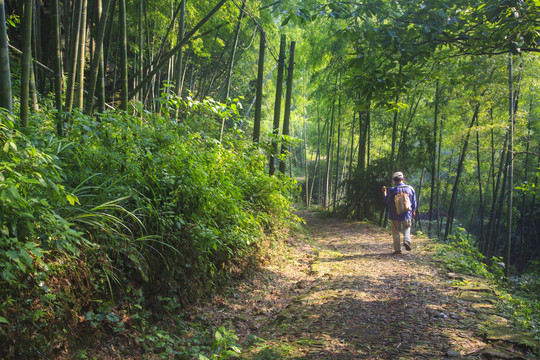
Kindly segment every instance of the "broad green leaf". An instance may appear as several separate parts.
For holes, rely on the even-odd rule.
[[[27,250],[25,249],[21,249],[19,253],[20,253],[20,258],[27,264],[25,265],[31,266],[32,264],[32,259],[29,254]]]
[[[1,316],[0,317],[0,323],[9,324],[9,323],[7,319]]]
[[[79,201],[79,199],[75,196],[71,194],[66,194],[66,198],[71,205],[80,204]]]
[[[21,201],[22,199],[17,188],[14,186],[12,185],[8,188],[10,192],[14,199]]]
[[[223,337],[221,333],[218,331],[216,331],[215,334],[215,339],[218,343],[219,342],[221,341]]]

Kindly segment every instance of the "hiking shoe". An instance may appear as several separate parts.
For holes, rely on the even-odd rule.
[[[404,246],[407,251],[411,251],[411,247],[409,243],[405,242],[404,241]]]
[[[400,249],[399,251],[395,251],[391,254],[393,255],[397,255],[402,254],[402,252]]]

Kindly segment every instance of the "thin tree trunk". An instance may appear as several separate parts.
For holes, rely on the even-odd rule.
[[[477,118],[480,105],[478,104],[475,109],[472,119],[466,134],[456,172],[456,176],[453,188],[449,207],[449,211],[446,226],[444,239],[447,240],[452,230],[453,220],[455,210],[455,206],[457,198],[460,179],[467,150],[469,141],[470,133],[473,126]]]
[[[331,161],[333,153],[332,154],[333,143],[332,139],[333,139],[335,119],[335,94],[332,103],[331,113],[330,120],[330,126],[327,133],[327,147],[326,166],[325,185],[324,208],[328,210],[329,204],[329,200],[331,192],[330,183],[331,167],[332,161]],[[336,79],[336,84],[334,88],[338,87],[337,86],[337,76]]]
[[[138,3],[138,47],[137,58],[134,64],[136,64],[135,79],[142,80],[143,76],[143,60],[144,56],[143,52],[144,46],[144,34],[143,30],[144,26],[143,19],[144,19],[143,10],[144,7],[143,0],[139,0]],[[144,89],[140,89],[142,90],[136,95],[136,99],[142,103],[142,107],[144,108]],[[140,115],[142,118],[142,111]]]
[[[370,114],[371,100],[367,100],[366,105],[366,109],[359,113],[359,138],[358,161],[357,170],[360,175],[363,174],[366,168],[366,146],[368,134],[368,130],[370,126]]]
[[[274,176],[276,167],[275,166],[276,157],[279,152],[279,141],[278,143],[281,108],[282,89],[283,81],[284,66],[285,56],[285,46],[286,38],[284,34],[281,37],[279,57],[278,60],[278,71],[276,83],[276,91],[274,113],[273,129],[272,134],[273,132],[274,137],[272,141],[273,145],[273,149],[270,155],[269,174]]]
[[[334,181],[333,204],[333,211],[335,211],[337,203],[337,199],[338,185],[340,157],[341,137],[341,96],[338,100],[338,115],[337,119],[338,123],[338,131],[336,156],[335,167]]]
[[[492,250],[494,254],[500,255],[496,246],[499,245],[499,236],[504,230],[502,225],[503,219],[503,214],[505,202],[506,195],[507,193],[506,189],[508,177],[508,159],[507,148],[505,154],[504,167],[501,169],[503,178],[502,183],[502,187],[501,192],[498,198],[498,204],[496,210],[496,220],[493,233],[494,246]],[[503,249],[503,257],[504,255],[504,247]]]
[[[508,187],[507,210],[507,220],[505,258],[505,274],[508,279],[510,271],[512,230],[513,198],[513,175],[514,171],[513,168],[514,156],[513,152],[514,122],[514,98],[513,75],[513,56],[510,52],[509,57],[509,122],[508,134],[509,139],[507,155],[508,157],[508,170],[507,168],[508,176]]]
[[[409,109],[409,113],[408,115],[407,122],[401,132],[401,136],[400,141],[398,146],[397,161],[397,166],[399,167],[403,166],[402,160],[407,158],[408,154],[407,153],[407,135],[413,120],[418,108],[420,102],[423,98],[423,91],[421,91],[418,96],[418,100],[416,102],[415,106]],[[414,99],[414,94],[413,97]]]
[[[94,57],[91,64],[90,74],[90,78],[88,86],[88,98],[86,104],[86,111],[89,115],[92,112],[94,100],[94,95],[96,87],[99,71],[101,60],[103,59],[102,54],[103,56],[103,44],[105,33],[105,29],[107,22],[107,18],[109,10],[110,0],[104,0],[103,8],[99,9],[101,13],[97,32],[97,37],[95,41],[95,48]]]
[[[260,33],[259,53],[258,66],[258,73],[256,89],[255,118],[254,119],[253,142],[258,144],[260,140],[260,132],[262,112],[262,102],[263,86],[264,68],[265,46],[265,35],[261,28]]]
[[[290,45],[289,56],[289,60],[287,77],[286,86],[286,93],[282,134],[281,154],[283,158],[286,156],[287,152],[288,144],[288,140],[285,138],[289,136],[290,119],[292,96],[292,91],[293,77],[294,67],[295,45],[294,40]],[[284,159],[281,159],[279,166],[279,169],[282,174],[286,174],[285,173],[286,168]]]
[[[33,8],[32,25],[32,58],[38,61],[42,62],[42,58],[41,31],[39,31],[41,28],[41,0],[34,0],[32,3]],[[45,86],[46,82],[42,73],[42,72],[34,68],[33,63],[32,66],[30,80],[30,87],[33,104],[31,108],[38,109],[37,90],[38,84],[40,90],[45,93]]]
[[[70,58],[68,78],[66,97],[65,106],[68,112],[73,108],[73,99],[75,95],[75,87],[77,70],[77,66],[79,54],[80,28],[81,24],[82,8],[82,4],[84,0],[77,0],[75,8],[76,8],[75,19],[73,29],[70,38],[73,38],[73,40],[70,52],[71,55]]]
[[[315,184],[315,179],[318,179],[318,195],[319,195],[317,203],[320,205],[320,171],[318,174],[316,170],[320,169],[320,152],[321,148],[320,146],[322,139],[323,134],[326,126],[326,121],[321,132],[320,125],[320,119],[318,107],[317,108],[317,149],[313,171],[312,183],[309,198],[313,200],[313,192]]]
[[[32,20],[33,0],[24,0],[23,32],[23,53],[21,69],[21,91],[20,105],[21,107],[20,112],[21,128],[28,128],[29,109],[29,99],[30,77],[32,66]]]
[[[183,46],[178,51],[176,64],[174,73],[175,75],[175,92],[178,97],[182,97],[183,85],[183,78],[184,80],[183,73],[184,75],[183,66],[184,66],[183,61]],[[181,0],[180,7],[179,31],[178,36],[178,40],[183,39],[185,32],[185,18],[186,0]],[[175,116],[178,117],[178,109]]]
[[[120,108],[125,111],[129,110],[128,109],[128,100],[133,96],[138,93],[142,86],[134,92],[131,97],[128,93],[128,69],[127,40],[126,8],[126,0],[119,0],[119,12],[120,34],[120,53],[121,57],[120,62],[121,76],[120,85],[121,89],[120,94],[121,101]]]
[[[437,153],[438,151],[437,168],[437,182],[436,199],[437,221],[437,237],[439,238],[441,234],[441,222],[442,220],[440,214],[440,195],[441,179],[440,174],[442,142],[443,122],[443,117],[441,116],[440,124],[438,148]]]
[[[437,78],[436,85],[435,101],[434,120],[433,143],[432,163],[431,172],[431,185],[429,213],[428,232],[428,236],[432,237],[432,230],[433,212],[435,193],[436,170],[437,154],[437,145],[438,127],[437,129],[438,121],[438,116],[439,94],[439,81]]]
[[[36,83],[36,66],[34,65],[34,61],[31,61],[30,78],[30,97],[32,101],[31,109],[32,108],[36,113],[39,109],[38,96],[38,91]]]
[[[244,16],[245,5],[245,1],[243,1],[236,27],[234,40],[231,52],[231,56],[229,61],[228,66],[227,76],[225,84],[225,93],[224,100],[228,99],[230,95],[230,88],[235,56],[238,44],[238,40],[241,26],[242,20]]]
[[[351,141],[349,165],[348,170],[347,178],[349,181],[352,177],[353,169],[354,153],[355,155],[354,148],[354,137],[355,133],[356,115],[356,111],[354,111],[353,114],[352,124],[351,131]]]
[[[420,230],[421,229],[422,229],[421,223],[420,221],[419,210],[421,203],[421,198],[423,186],[425,170],[425,168],[422,168],[420,182],[417,194],[417,211],[416,209],[417,216],[412,220],[416,222],[418,226]]]
[[[117,0],[112,0],[110,6],[109,5],[110,13],[108,19],[106,30],[103,53],[105,58],[103,59],[105,71],[106,72],[107,67],[109,60],[110,52],[110,48],[112,33],[112,28],[114,23],[116,12],[117,4]]]
[[[0,0],[0,107],[12,112],[12,100],[11,77],[9,59],[9,53],[7,35],[5,11],[4,0]]]
[[[490,218],[488,224],[488,228],[486,236],[486,248],[485,253],[488,259],[491,259],[494,253],[494,249],[496,241],[495,229],[496,229],[497,204],[499,200],[498,198],[499,190],[501,186],[501,177],[503,173],[505,159],[507,159],[506,154],[507,144],[508,140],[508,136],[506,135],[503,147],[501,153],[500,160],[499,169],[497,173],[496,182],[493,188],[494,193],[493,194],[492,205],[490,213]],[[501,197],[503,197],[504,191],[504,184],[503,186],[503,190],[501,193]]]
[[[480,148],[479,129],[476,132],[476,147],[477,169],[478,189],[479,202],[479,206],[480,228],[480,234],[479,238],[482,239],[484,235],[484,219],[483,196],[482,180],[481,167]],[[479,122],[477,118],[477,125],[479,128]]]
[[[526,209],[527,207],[525,191],[524,193],[523,191],[521,204],[522,208],[521,220],[520,243],[520,248],[519,265],[525,265],[525,248],[526,244],[525,229]],[[533,95],[531,95],[528,115],[527,130],[527,135],[526,139],[527,143],[526,148],[526,153],[524,165],[524,179],[528,182],[529,172],[529,157],[531,134],[531,120],[533,112]],[[528,211],[532,211],[532,207],[531,209]]]
[[[60,16],[58,0],[52,0],[51,4],[52,10],[52,17],[54,28],[54,37],[53,41],[54,45],[54,58],[53,62],[54,66],[55,104],[57,111],[57,132],[59,136],[63,135],[62,92],[63,92],[62,85],[63,72],[62,67],[61,40]]]
[[[82,5],[80,34],[79,45],[79,54],[77,67],[78,67],[77,73],[78,77],[77,98],[76,106],[81,109],[83,108],[84,100],[84,75],[86,56],[86,49],[87,11],[87,0],[83,0]]]
[[[64,33],[64,37],[63,39],[65,44],[63,56],[63,65],[66,69],[66,71],[71,68],[71,62],[73,54],[71,51],[73,47],[68,44],[72,44],[73,40],[73,20],[76,15],[76,7],[77,1],[73,0],[66,3],[58,9],[63,9],[63,17],[64,21],[63,23]]]
[[[305,177],[305,183],[306,199],[305,197],[306,202],[306,206],[309,210],[310,205],[309,190],[309,174],[307,154],[307,136],[306,117],[307,119],[306,108],[305,104],[304,102],[303,115],[303,137],[304,145],[303,147],[304,151],[304,155],[305,163],[304,161]],[[306,98],[305,91],[305,85],[304,88],[304,99]],[[302,78],[305,80],[305,77]]]

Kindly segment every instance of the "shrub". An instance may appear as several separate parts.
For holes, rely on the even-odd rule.
[[[119,112],[107,112],[94,119],[77,112],[72,113],[63,138],[57,138],[50,112],[37,113],[26,137],[14,128],[15,119],[3,112],[0,130],[2,170],[0,174],[0,281],[2,285],[0,309],[0,355],[34,357],[53,340],[65,344],[70,332],[65,328],[90,325],[100,328],[122,329],[121,318],[128,318],[132,308],[125,296],[130,288],[140,290],[139,304],[154,311],[162,309],[160,299],[165,297],[176,303],[195,301],[213,290],[218,282],[254,263],[263,250],[262,240],[291,218],[289,196],[296,188],[294,181],[284,177],[270,177],[266,172],[267,158],[263,151],[242,139],[242,134],[234,126],[235,106],[219,104],[218,113],[214,111],[216,103],[209,101],[191,106],[190,125],[202,118],[215,129],[205,133],[193,131],[187,124],[149,113],[142,118]],[[224,119],[205,118],[209,112]],[[13,344],[9,338],[21,340]]]

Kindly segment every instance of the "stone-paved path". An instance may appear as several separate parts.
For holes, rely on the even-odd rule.
[[[450,359],[454,358],[477,359],[526,359],[516,352],[515,357],[496,353],[484,339],[479,321],[480,316],[502,326],[506,320],[497,315],[493,304],[495,300],[489,289],[481,284],[466,290],[453,284],[447,273],[433,264],[431,256],[433,244],[425,238],[412,238],[413,250],[402,255],[392,255],[391,237],[388,231],[366,223],[332,219],[321,219],[309,214],[304,215],[313,240],[318,244],[318,258],[311,268],[317,278],[312,288],[294,301],[273,319],[271,323],[258,331],[259,342],[252,346],[244,357],[254,359]]]

